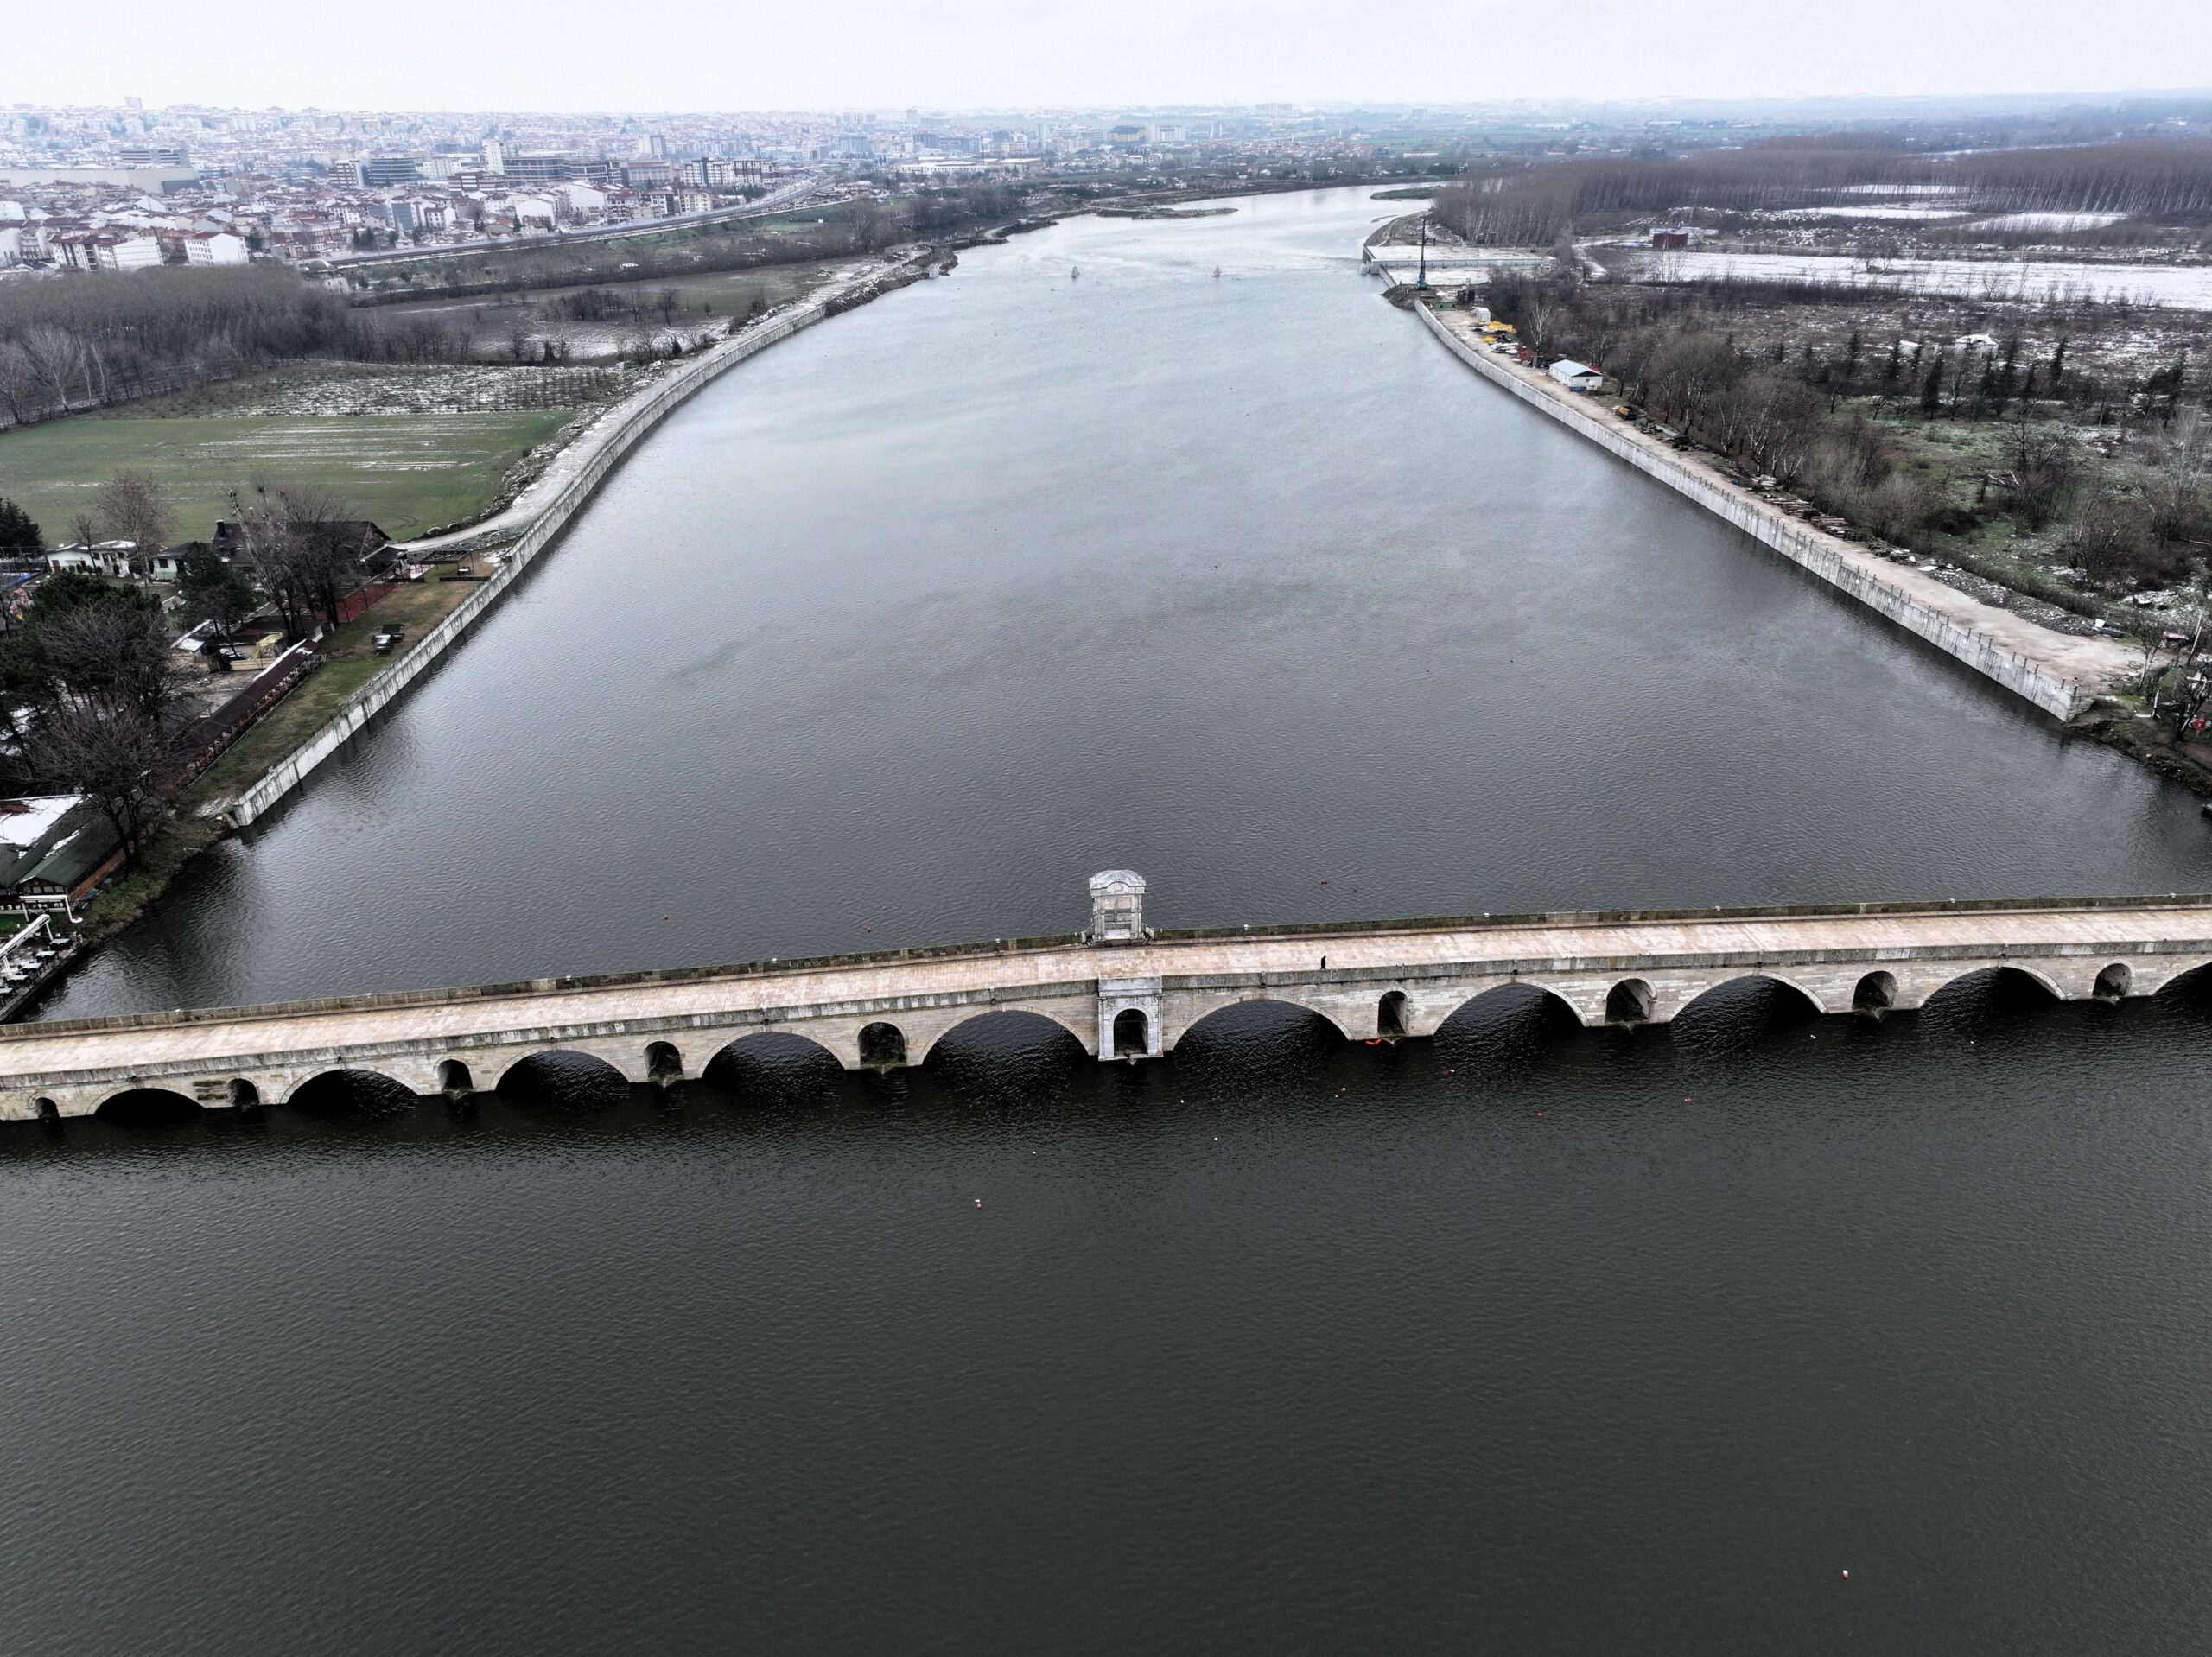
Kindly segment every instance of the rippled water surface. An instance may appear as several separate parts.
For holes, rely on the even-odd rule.
[[[1157,920],[1191,924],[1629,905],[2189,889],[2204,879],[2206,837],[2191,800],[2101,747],[2064,745],[2029,708],[1840,600],[1744,536],[1478,380],[1379,295],[1356,257],[1369,219],[1397,206],[1349,191],[1241,200],[1234,215],[1172,224],[1080,219],[995,251],[763,354],[677,414],[467,648],[256,837],[207,858],[171,900],[53,1000],[50,1014],[209,1004],[1072,930],[1090,871],[1128,864],[1152,879]]]
[[[1351,1048],[1264,1006],[1214,1020],[1160,1064],[1104,1067],[1013,1020],[957,1032],[922,1070],[881,1079],[824,1074],[799,1051],[748,1051],[667,1101],[547,1065],[464,1111],[328,1082],[258,1121],[99,1121],[0,1133],[1,1651],[2196,1651],[2212,1624],[2212,1148],[2205,1129],[2206,997],[2057,1006],[2001,980],[1880,1021],[1815,1018],[1743,983],[1662,1030],[1582,1032],[1491,997],[1429,1042]],[[2037,720],[1469,376],[1376,294],[1351,251],[1377,204],[1347,192],[1249,201],[1219,219],[1063,225],[779,346],[677,415],[466,650],[257,836],[214,856],[48,1009],[79,1013],[1069,929],[1093,867],[1143,867],[1168,924],[1646,903],[2189,889],[2206,883],[2195,803]]]
[[[385,1121],[270,1114],[264,1124],[17,1131],[0,1151],[10,1270],[0,1280],[0,1483],[14,1521],[1,1570],[10,1652],[1395,1650],[2059,1653],[2201,1650],[2212,1607],[2212,1333],[2202,1006],[1974,1005],[1882,1022],[1800,1019],[1741,996],[1668,1032],[1545,1031],[1507,1013],[1395,1051],[1333,1047],[1262,1019],[1198,1036],[1168,1062],[1133,1070],[977,1040],[903,1082],[831,1086],[753,1070],[693,1089],[684,1108],[493,1098],[467,1120],[427,1102]]]

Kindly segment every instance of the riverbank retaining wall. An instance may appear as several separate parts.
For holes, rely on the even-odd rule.
[[[680,404],[739,363],[843,308],[834,292],[811,300],[675,369],[631,406],[611,411],[620,425],[591,460],[548,501],[526,530],[507,549],[499,570],[387,670],[366,685],[321,729],[217,813],[241,828],[265,815],[439,661],[505,593],[562,531],[636,444]],[[897,276],[912,266],[887,267],[885,276]],[[917,256],[925,264],[932,255]]]
[[[1669,453],[1651,448],[1619,428],[1561,400],[1459,338],[1424,304],[1412,306],[1426,327],[1452,352],[1484,378],[1714,513],[1834,587],[2057,718],[2069,719],[2088,705],[2094,689],[2032,661],[1881,578],[1881,573],[1847,557],[1843,544]]]

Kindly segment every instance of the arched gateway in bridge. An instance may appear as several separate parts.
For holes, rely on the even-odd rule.
[[[1101,1059],[1157,1058],[1207,1015],[1246,1000],[1281,1001],[1319,1015],[1350,1038],[1382,1041],[1428,1036],[1476,997],[1516,984],[1548,992],[1590,1025],[1666,1023],[1700,995],[1745,977],[1774,980],[1828,1014],[1911,1009],[1958,978],[1998,968],[2024,973],[2059,998],[2112,1000],[2152,994],[2212,961],[2212,897],[1560,914],[1353,924],[1153,931],[1145,924],[1143,877],[1117,869],[1092,877],[1090,929],[1077,935],[721,968],[683,969],[0,1027],[0,1118],[87,1115],[113,1096],[152,1088],[213,1108],[279,1102],[330,1071],[377,1072],[423,1095],[493,1087],[518,1063],[556,1051],[601,1059],[632,1082],[668,1085],[700,1073],[715,1055],[747,1038],[772,1032],[807,1038],[852,1069],[919,1063],[948,1033],[972,1019],[1014,1011],[1052,1019]]]

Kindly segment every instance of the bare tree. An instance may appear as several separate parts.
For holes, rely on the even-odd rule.
[[[336,627],[342,602],[361,582],[365,549],[359,540],[358,509],[334,492],[308,486],[281,491],[286,531],[292,543],[293,574],[315,612],[329,625]]]
[[[270,487],[258,486],[250,504],[239,502],[242,551],[295,637],[307,630],[305,624],[317,617],[334,628],[344,600],[359,584],[366,549],[361,544],[358,512],[350,503],[333,492],[308,486]]]
[[[1988,481],[2001,492],[2023,527],[2037,531],[2066,511],[2078,486],[2079,458],[2076,448],[2063,431],[2032,427],[2024,421],[2012,424],[2004,448],[2005,465],[1988,474]]]
[[[47,397],[48,411],[65,410],[69,407],[71,385],[79,375],[84,351],[76,334],[54,324],[38,324],[24,328],[15,340],[29,375]]]
[[[131,542],[130,567],[134,572],[151,576],[154,560],[166,545],[171,514],[161,486],[143,473],[120,473],[102,489],[97,501],[100,518],[117,538]]]
[[[42,590],[32,613],[37,658],[48,685],[42,700],[54,708],[68,708],[96,714],[130,713],[147,719],[159,730],[173,729],[179,720],[183,689],[158,604],[107,587],[56,609],[59,594]]]
[[[2208,513],[2207,483],[2212,477],[2212,429],[2199,411],[2192,410],[2177,419],[2164,455],[2145,473],[2142,487],[2152,530],[2163,545],[2195,539],[2203,533]]]
[[[72,706],[49,710],[33,727],[25,746],[38,771],[96,801],[115,828],[130,867],[138,866],[147,825],[160,810],[156,774],[168,753],[171,737],[156,724],[132,710],[99,710]]]
[[[51,402],[43,393],[42,383],[22,347],[11,341],[0,341],[0,410],[4,412],[10,425],[25,425],[44,417],[51,409]]]
[[[2134,499],[2099,491],[2088,496],[2063,544],[2067,554],[2094,583],[2110,584],[2147,573],[2157,562],[2153,556],[2154,537],[2142,505]]]

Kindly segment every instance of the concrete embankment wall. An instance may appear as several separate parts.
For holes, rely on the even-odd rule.
[[[2036,663],[1882,580],[1879,573],[1846,558],[1840,543],[1754,497],[1707,475],[1669,451],[1654,451],[1619,428],[1560,400],[1459,339],[1423,304],[1411,308],[1447,348],[1484,377],[1725,519],[1822,580],[2060,720],[2071,718],[2093,699],[2091,688]]]
[[[331,721],[220,812],[241,828],[264,815],[442,658],[558,536],[632,448],[674,409],[730,368],[829,315],[832,295],[803,303],[787,314],[676,368],[637,405],[613,412],[621,425],[588,464],[547,502],[529,529],[510,547],[499,570],[402,657],[350,700]]]

